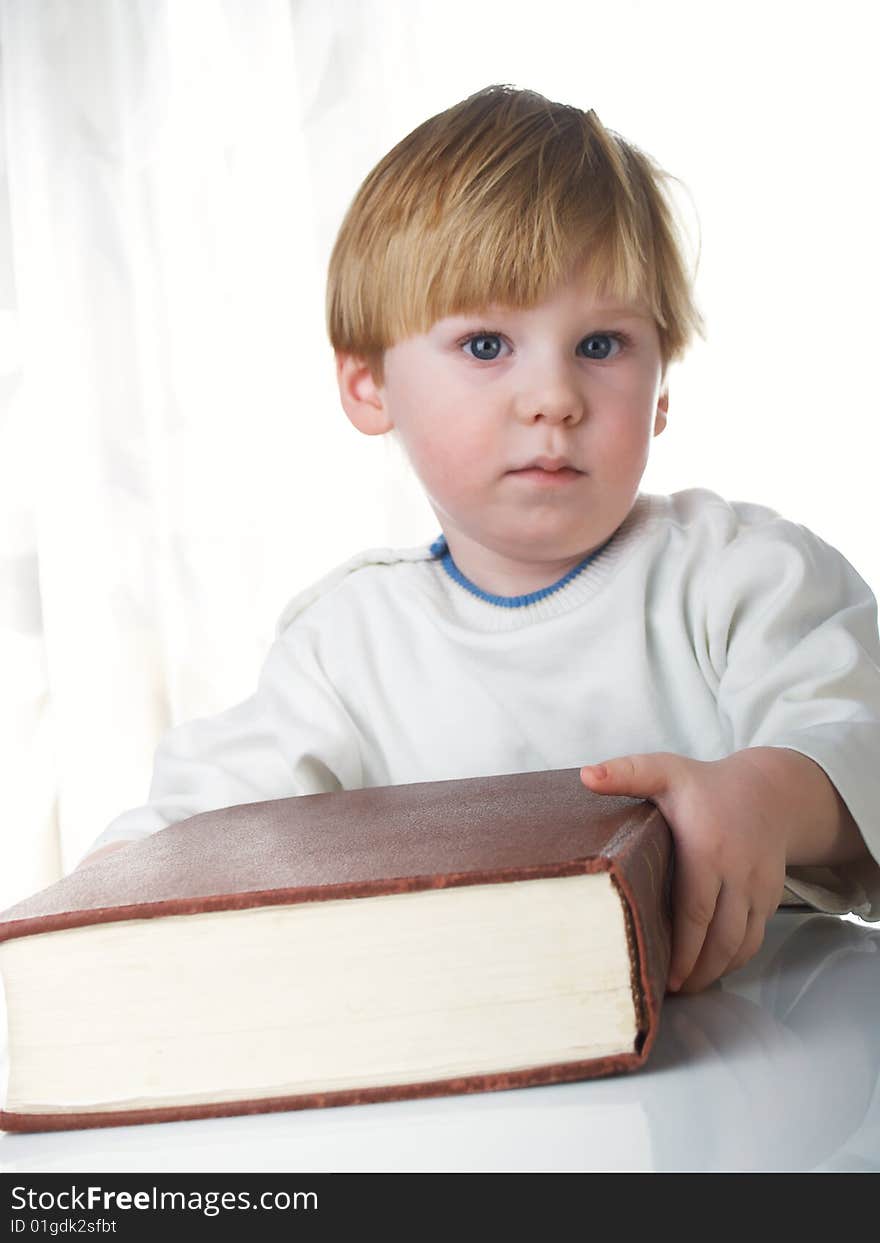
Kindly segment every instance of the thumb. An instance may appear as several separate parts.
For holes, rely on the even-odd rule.
[[[668,791],[674,766],[679,757],[672,753],[654,752],[613,758],[597,765],[587,765],[580,769],[581,780],[586,787],[598,793],[649,799],[661,796]]]

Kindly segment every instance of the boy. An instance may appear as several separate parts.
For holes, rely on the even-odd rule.
[[[582,780],[592,791],[652,799],[667,817],[676,843],[671,987],[694,993],[748,961],[762,944],[765,922],[787,893],[818,909],[880,920],[880,649],[875,598],[847,560],[811,532],[768,509],[692,488],[665,498],[638,492],[651,441],[667,424],[669,367],[703,329],[659,167],[588,113],[498,85],[480,92],[415,129],[368,174],[343,221],[329,265],[327,311],[342,406],[359,432],[399,437],[444,532],[430,547],[362,552],[291,602],[282,615],[254,695],[216,717],[177,725],[158,744],[149,802],[114,819],[86,860],[204,810],[295,794],[583,765]]]

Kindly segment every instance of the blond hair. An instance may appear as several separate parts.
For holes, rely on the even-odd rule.
[[[329,261],[326,300],[327,331],[334,350],[352,353],[366,361],[376,384],[384,384],[383,351],[411,335],[426,332],[440,319],[497,304],[519,309],[537,305],[573,276],[584,276],[600,295],[647,303],[658,327],[663,367],[682,358],[695,332],[705,339],[704,321],[693,300],[693,282],[666,182],[675,179],[646,154],[603,125],[595,112],[553,102],[534,92],[493,84],[419,125],[382,158],[361,184],[343,220]]]

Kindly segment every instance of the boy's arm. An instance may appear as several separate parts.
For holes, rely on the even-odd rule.
[[[778,519],[744,531],[715,559],[704,608],[705,642],[697,650],[707,676],[714,675],[719,715],[728,726],[735,749],[723,760],[706,762],[670,753],[609,757],[604,780],[583,769],[584,783],[597,792],[652,799],[664,813],[675,838],[673,955],[669,980],[687,981],[686,991],[696,991],[748,961],[762,943],[765,923],[788,889],[819,910],[880,920],[880,649],[876,600],[867,585],[839,552],[799,525]]]
[[[706,669],[714,677],[719,716],[728,728],[732,752],[749,750],[750,762],[787,790],[787,805],[795,808],[786,861],[786,887],[816,909],[839,914],[853,912],[868,920],[880,920],[880,643],[875,596],[845,556],[807,528],[779,517],[743,528],[714,561],[706,589],[704,611]]]
[[[363,783],[359,733],[336,692],[325,675],[308,628],[292,624],[275,639],[262,668],[254,695],[215,716],[191,720],[168,730],[157,745],[147,802],[117,816],[91,845],[76,867],[95,861],[98,851],[139,839],[201,812],[252,802],[358,787]]]
[[[786,852],[786,866],[832,866],[856,863],[872,863],[872,857],[855,821],[839,793],[819,764],[797,751],[781,747],[754,747],[747,751],[752,760],[781,791],[791,811]]]

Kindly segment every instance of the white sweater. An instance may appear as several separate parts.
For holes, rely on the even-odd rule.
[[[841,793],[874,859],[828,868],[793,867],[786,873],[789,892],[816,909],[880,920],[880,650],[876,599],[846,558],[806,528],[761,505],[729,501],[703,488],[666,496],[641,493],[629,515],[607,543],[560,584],[513,600],[483,594],[454,567],[443,541],[407,550],[375,549],[357,555],[291,601],[282,614],[253,696],[217,715],[170,728],[158,744],[148,802],[116,817],[91,847],[141,837],[200,812],[243,803],[344,789],[578,766],[632,753],[666,751],[710,761],[751,746],[787,746],[817,761]]]

